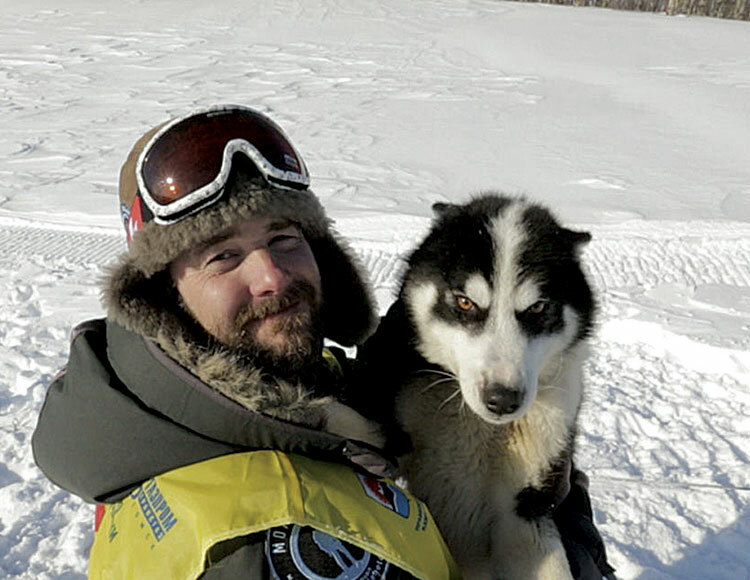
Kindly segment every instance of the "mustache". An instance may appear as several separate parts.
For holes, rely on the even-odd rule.
[[[308,282],[302,280],[298,280],[291,283],[289,287],[281,295],[270,297],[265,299],[259,304],[255,306],[249,305],[238,313],[235,319],[235,324],[237,328],[242,328],[247,324],[281,312],[300,302],[307,302],[312,305],[316,305],[317,294],[316,289]]]

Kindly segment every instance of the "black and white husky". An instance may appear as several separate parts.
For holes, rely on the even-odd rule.
[[[465,577],[519,580],[572,578],[563,544],[551,515],[556,492],[567,484],[582,390],[582,364],[586,355],[585,339],[591,330],[594,305],[592,293],[579,264],[579,251],[591,235],[562,228],[545,208],[520,199],[486,194],[464,205],[435,204],[436,218],[424,242],[408,257],[408,267],[398,298],[383,320],[377,333],[361,350],[366,367],[381,380],[398,380],[395,417],[412,442],[410,451],[400,458],[402,473],[410,490],[428,504]]]

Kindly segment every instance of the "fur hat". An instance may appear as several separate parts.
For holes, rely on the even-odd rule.
[[[360,343],[374,330],[376,318],[373,300],[358,262],[352,252],[331,227],[331,223],[317,197],[309,190],[294,190],[276,187],[265,180],[246,157],[239,152],[233,159],[233,168],[221,198],[211,205],[174,223],[162,226],[143,214],[148,210],[141,203],[135,172],[137,159],[149,140],[159,129],[162,124],[147,133],[135,144],[122,168],[120,176],[120,206],[130,246],[109,273],[105,285],[103,299],[110,318],[130,330],[154,340],[165,335],[173,338],[184,333],[185,315],[168,271],[168,264],[183,252],[248,218],[260,216],[286,218],[298,223],[315,257],[321,275],[323,304],[322,318],[325,337],[346,346]]]

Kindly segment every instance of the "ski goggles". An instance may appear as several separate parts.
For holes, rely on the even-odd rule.
[[[264,115],[248,107],[236,106],[218,106],[172,120],[159,129],[147,143],[138,158],[135,170],[139,195],[152,214],[155,222],[161,224],[173,223],[214,203],[222,196],[231,169],[232,159],[235,154],[242,153],[252,161],[261,175],[268,183],[281,188],[303,190],[309,187],[309,175],[303,159],[280,127]]]

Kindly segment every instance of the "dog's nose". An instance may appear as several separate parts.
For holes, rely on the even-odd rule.
[[[521,391],[515,389],[511,389],[501,384],[495,383],[489,385],[484,394],[484,401],[485,405],[489,411],[498,415],[503,415],[510,414],[516,411],[520,408],[522,400],[522,395]]]

